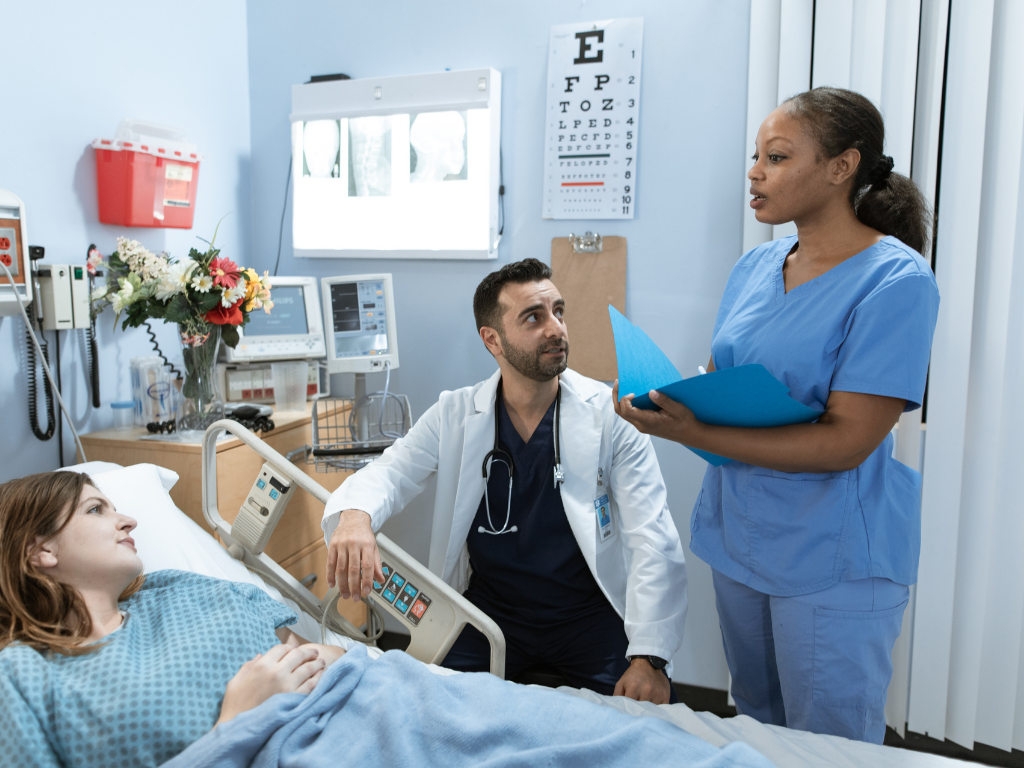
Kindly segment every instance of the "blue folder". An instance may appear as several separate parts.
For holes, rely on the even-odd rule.
[[[708,424],[744,427],[771,427],[811,422],[819,418],[823,412],[800,403],[789,396],[789,389],[759,364],[740,366],[683,379],[675,367],[651,339],[613,307],[609,305],[617,358],[620,396],[635,394],[634,406],[643,409],[657,409],[647,394],[653,389],[685,405],[693,411],[697,419]],[[714,466],[719,466],[731,460],[701,450],[689,448]]]

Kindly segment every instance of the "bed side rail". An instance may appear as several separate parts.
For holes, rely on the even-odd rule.
[[[473,625],[488,639],[490,646],[490,672],[504,678],[505,660],[505,643],[503,635],[496,623],[413,557],[382,534],[376,535],[382,562],[388,566],[385,584],[374,583],[374,590],[367,599],[373,607],[396,618],[410,631],[411,641],[406,651],[419,660],[429,663],[440,663],[467,623]],[[207,429],[203,439],[202,478],[203,517],[220,537],[231,555],[256,572],[319,621],[324,620],[329,628],[350,636],[361,633],[336,610],[338,590],[333,588],[322,601],[265,553],[253,554],[238,537],[232,536],[232,526],[220,515],[217,505],[217,440],[222,433],[229,432],[251,448],[278,472],[325,505],[330,493],[244,426],[232,420],[219,420]]]

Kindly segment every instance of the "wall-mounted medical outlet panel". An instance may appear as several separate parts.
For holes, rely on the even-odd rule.
[[[0,190],[0,261],[11,271],[14,282],[14,290],[4,271],[0,269],[0,316],[19,314],[18,302],[25,306],[32,302],[34,293],[29,260],[24,203],[17,196],[6,190]]]
[[[40,264],[37,272],[43,316],[43,329],[48,330],[60,330],[74,328],[74,320],[71,289],[70,266],[65,264]]]
[[[37,273],[40,297],[43,313],[43,329],[48,330],[59,330],[89,327],[89,299],[88,276],[84,266],[61,264],[39,264]]]
[[[70,268],[71,278],[72,308],[75,328],[88,328],[90,324],[90,282],[86,267],[73,265]]]

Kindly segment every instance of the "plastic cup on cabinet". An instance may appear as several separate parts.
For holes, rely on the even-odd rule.
[[[133,428],[134,415],[135,405],[134,401],[119,401],[110,403],[113,416],[113,428],[119,430],[128,430]]]
[[[275,411],[305,411],[308,377],[308,363],[304,361],[288,361],[286,362],[275,362],[271,364],[275,405]]]

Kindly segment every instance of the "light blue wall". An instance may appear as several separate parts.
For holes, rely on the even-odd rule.
[[[47,246],[47,261],[81,262],[91,241],[108,254],[123,229],[97,224],[92,138],[112,135],[121,118],[136,117],[184,127],[204,155],[193,231],[136,229],[127,233],[152,248],[182,255],[228,213],[217,239],[227,255],[264,270],[274,266],[289,147],[290,87],[314,74],[342,72],[359,78],[491,66],[503,72],[502,136],[507,223],[497,262],[324,260],[293,259],[290,244],[290,218],[286,218],[280,274],[326,275],[382,270],[394,273],[402,367],[393,375],[393,387],[409,395],[417,416],[443,391],[489,376],[495,365],[474,334],[471,295],[481,277],[504,263],[530,255],[549,260],[551,238],[587,228],[629,238],[628,315],[654,338],[685,373],[707,360],[714,312],[728,273],[741,248],[749,0],[677,0],[485,3],[463,0],[427,5],[409,0],[381,3],[313,2],[287,5],[260,0],[207,3],[185,0],[169,9],[109,0],[99,9],[70,2],[5,6],[4,27],[27,31],[10,37],[5,47],[5,103],[21,105],[13,118],[0,119],[0,186],[21,196],[27,205],[30,242]],[[553,222],[540,219],[544,90],[550,25],[627,16],[645,17],[645,43],[637,218],[629,222]],[[39,443],[29,430],[25,404],[23,323],[17,317],[0,320],[0,400],[6,407],[0,457],[0,481],[57,467],[56,442]],[[110,311],[100,319],[102,410],[90,410],[78,334],[64,332],[62,356],[66,399],[82,432],[110,426],[109,401],[129,397],[128,361],[150,351],[144,331],[113,332]],[[677,680],[724,688],[726,679],[708,568],[690,555],[690,610],[684,645],[675,658]],[[704,465],[680,446],[657,443],[677,525],[684,540]],[[404,546],[426,559],[430,504],[419,504],[389,531]],[[155,328],[165,350],[177,349],[172,329],[158,324]],[[74,456],[70,435],[65,434],[65,456]],[[351,385],[335,377],[336,390]]]
[[[707,361],[715,311],[730,268],[740,254],[745,181],[744,148],[749,0],[638,0],[634,2],[538,0],[499,3],[476,0],[360,2],[309,2],[286,5],[268,0],[249,0],[248,9],[252,168],[252,254],[259,268],[273,268],[289,153],[290,86],[317,74],[343,72],[356,78],[492,66],[503,73],[502,132],[507,223],[497,262],[294,259],[291,252],[290,210],[285,224],[280,273],[322,276],[373,271],[393,272],[402,366],[391,379],[396,391],[408,393],[417,416],[436,400],[439,392],[473,383],[491,374],[495,365],[476,336],[471,309],[472,292],[481,278],[504,263],[529,256],[549,260],[551,238],[589,229],[628,237],[627,314],[653,337],[685,374]],[[544,93],[550,27],[554,24],[641,15],[645,22],[637,217],[629,222],[543,221],[540,216]],[[684,646],[675,658],[677,680],[724,689],[726,677],[708,567],[690,555],[690,610]],[[687,542],[689,517],[705,464],[678,445],[659,443],[658,450],[677,526]],[[430,511],[418,504],[390,534],[419,557],[426,557]]]
[[[196,236],[211,237],[218,220],[228,213],[216,240],[228,256],[245,260],[249,254],[250,218],[248,69],[246,10],[243,0],[208,2],[181,0],[170,5],[106,0],[100,5],[65,1],[40,3],[4,3],[1,23],[4,29],[1,94],[5,107],[0,123],[0,187],[15,192],[26,204],[29,241],[46,247],[46,261],[84,264],[88,245],[95,242],[104,254],[112,252],[117,235],[126,234],[152,249],[184,256],[191,245],[203,246]],[[134,117],[183,128],[202,154],[194,230],[132,229],[98,224],[94,156],[90,143],[96,137],[112,137],[120,120]],[[64,396],[80,432],[111,427],[110,401],[130,399],[129,358],[152,353],[144,330],[113,331],[113,315],[109,310],[99,320],[102,409],[90,409],[79,331],[61,332]],[[0,461],[0,481],[58,467],[56,439],[39,443],[30,431],[26,409],[24,323],[18,316],[0,320],[0,403],[4,405]],[[164,351],[181,355],[170,326],[153,324]],[[65,457],[73,463],[75,455],[71,434],[65,429]]]

